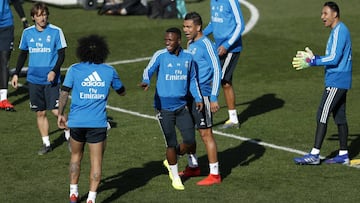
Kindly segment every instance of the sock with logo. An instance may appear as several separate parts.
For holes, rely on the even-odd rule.
[[[76,197],[78,197],[78,184],[70,184],[70,198],[72,194],[75,194]]]
[[[228,110],[229,117],[230,121],[234,123],[238,123],[239,122],[238,119],[237,114],[237,110],[235,109],[231,110]]]
[[[189,154],[188,157],[188,165],[190,168],[194,168],[198,167],[198,162],[196,154]]]
[[[218,162],[214,162],[216,163],[209,163],[210,173],[210,174],[217,175],[219,174],[219,166]]]
[[[92,203],[95,203],[95,199],[96,199],[97,192],[95,192],[89,191],[87,201],[86,202],[90,201],[91,199]]]

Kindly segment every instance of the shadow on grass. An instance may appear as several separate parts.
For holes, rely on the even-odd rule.
[[[51,135],[59,132],[63,132],[54,140],[53,140],[51,145],[53,150],[54,150],[58,147],[60,146],[65,142],[66,142],[65,136],[64,134],[64,130],[62,129],[59,129],[49,132],[50,137]]]
[[[360,134],[350,134],[348,137],[348,145],[349,154],[349,158],[352,159],[358,155],[359,155],[360,151]],[[334,134],[327,140],[334,141],[339,141],[338,134]],[[338,154],[338,150],[336,150],[331,153],[325,158],[330,158],[335,156]]]
[[[136,189],[141,187],[145,185],[153,178],[160,175],[164,174],[165,170],[162,164],[162,161],[152,161],[144,164],[144,166],[139,168],[131,168],[127,170],[121,172],[115,175],[102,179],[100,185],[98,189],[98,193],[101,193],[102,191],[111,190],[115,189],[115,191],[108,197],[101,202],[108,203],[113,202],[128,192]],[[80,198],[81,201],[85,201],[87,197],[87,194]]]
[[[257,116],[273,110],[276,109],[283,107],[285,102],[284,100],[277,98],[276,99],[276,94],[272,93],[268,93],[270,94],[265,94],[253,100],[246,102],[238,104],[235,105],[237,106],[244,105],[248,105],[248,107],[240,113],[238,114],[239,124],[240,125],[244,123],[251,117]],[[213,125],[216,126],[224,123],[226,120],[220,122]],[[225,106],[221,108],[228,108]]]
[[[261,157],[262,157],[265,152],[265,147],[258,144],[261,140],[252,139],[252,140],[245,141],[238,145],[232,148],[227,149],[218,153],[218,157],[221,176],[223,180],[227,178],[231,173],[232,169],[241,166],[248,166],[251,162],[255,161]],[[201,169],[201,175],[206,177],[209,173],[209,169],[208,160],[207,154],[198,158]]]
[[[24,83],[26,84],[22,87],[17,88],[17,89],[9,94],[8,97],[23,95],[23,96],[19,98],[12,102],[12,103],[15,107],[16,109],[16,105],[17,105],[26,101],[29,101],[29,97],[27,83]]]

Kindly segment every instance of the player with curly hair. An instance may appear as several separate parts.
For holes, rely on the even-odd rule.
[[[70,134],[71,158],[69,166],[70,180],[70,202],[76,203],[78,199],[78,186],[81,162],[83,157],[84,150],[84,146],[87,142],[89,144],[91,168],[90,173],[90,183],[87,203],[94,203],[101,178],[103,156],[107,134],[107,121],[106,104],[110,88],[112,88],[121,96],[125,96],[125,88],[116,71],[113,67],[104,63],[109,53],[108,45],[103,37],[96,35],[90,35],[79,39],[76,51],[77,56],[81,62],[71,65],[66,74],[61,90],[59,101],[59,105],[58,128],[70,128]],[[64,110],[70,93],[72,98],[68,118],[66,118]]]

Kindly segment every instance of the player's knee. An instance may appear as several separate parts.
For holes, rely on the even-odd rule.
[[[223,88],[231,87],[232,85],[233,84],[229,81],[222,80],[221,83],[221,84]]]
[[[342,125],[347,124],[347,122],[346,118],[340,118],[342,119],[338,118],[340,119],[335,119],[335,124],[338,125]]]

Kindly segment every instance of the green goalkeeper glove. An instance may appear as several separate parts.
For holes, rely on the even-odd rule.
[[[309,67],[313,65],[315,65],[315,57],[312,51],[308,46],[307,48],[306,46],[305,51],[297,51],[297,53],[295,57],[293,59],[292,63],[293,67],[297,70],[301,70]]]
[[[294,69],[295,67],[295,70],[300,70],[310,67],[310,65],[307,61],[308,58],[309,60],[309,54],[306,52],[302,51],[298,51],[295,57],[294,56],[292,63]]]
[[[311,59],[314,59],[314,55],[312,51],[309,47],[306,47],[305,50],[309,55],[310,60]]]

